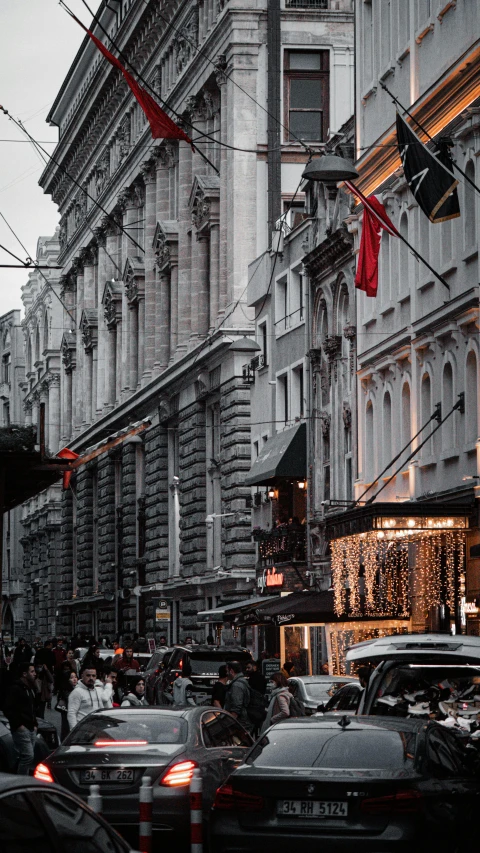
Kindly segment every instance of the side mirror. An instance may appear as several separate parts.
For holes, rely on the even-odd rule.
[[[325,705],[324,703],[320,703],[317,707],[317,712],[324,713],[325,711]]]

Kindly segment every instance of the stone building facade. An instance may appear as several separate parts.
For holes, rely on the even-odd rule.
[[[412,631],[428,628],[479,633],[477,598],[480,591],[478,512],[478,478],[480,474],[479,409],[479,296],[478,292],[479,192],[459,174],[460,218],[432,224],[418,206],[404,176],[396,146],[395,107],[383,83],[437,141],[441,136],[451,138],[453,158],[478,188],[479,120],[478,56],[479,6],[474,0],[459,2],[382,3],[377,0],[356,0],[356,137],[358,184],[365,196],[374,193],[381,199],[394,225],[446,280],[449,290],[418,260],[398,238],[382,233],[378,293],[375,299],[357,291],[356,308],[358,375],[358,460],[355,498],[372,503],[336,520],[332,545],[338,570],[334,583],[339,613],[349,596],[357,613],[360,606],[352,590],[366,596],[365,612],[408,616]],[[362,214],[360,206],[347,222],[358,251]],[[357,547],[364,548],[360,579],[350,558]],[[385,506],[382,522],[373,518],[377,505]],[[374,540],[377,576],[372,574]],[[383,527],[377,534],[367,523]],[[400,543],[410,536],[410,548]]]
[[[22,404],[22,389],[25,378],[25,371],[23,337],[20,314],[20,310],[13,310],[0,317],[0,427],[23,425],[24,415]],[[23,564],[23,554],[20,541],[21,531],[20,521],[21,510],[17,507],[5,514],[3,522],[2,607],[2,632],[7,641],[25,630],[23,600],[24,587],[22,570]]]
[[[22,300],[24,309],[23,330],[23,351],[25,359],[25,376],[21,386],[24,423],[37,429],[37,442],[40,443],[40,412],[44,411],[45,451],[48,456],[55,456],[61,448],[60,437],[61,404],[60,395],[60,346],[65,326],[74,321],[66,313],[60,298],[61,287],[59,271],[46,269],[42,272],[35,270],[29,272],[27,283],[22,287]],[[25,630],[28,637],[55,635],[57,626],[56,617],[61,575],[61,522],[62,484],[55,484],[26,502],[16,511],[21,513],[21,528],[20,539],[23,550],[24,605],[27,618]],[[60,247],[58,230],[52,237],[40,237],[37,246],[36,262],[43,266],[56,266]]]
[[[243,374],[245,337],[253,333],[253,315],[246,302],[248,262],[268,248],[270,231],[282,208],[282,192],[291,197],[308,154],[292,134],[299,121],[294,89],[288,88],[291,109],[287,123],[292,130],[278,135],[282,117],[269,118],[265,92],[273,82],[278,93],[297,73],[284,75],[282,44],[293,52],[325,41],[325,33],[344,19],[351,25],[351,4],[268,2],[209,2],[170,3],[167,22],[164,4],[139,2],[99,7],[101,25],[152,88],[183,118],[184,128],[198,140],[195,153],[185,142],[152,140],[149,127],[120,74],[109,66],[86,37],[50,112],[49,121],[59,126],[60,144],[39,183],[60,208],[60,253],[62,297],[75,322],[64,315],[60,377],[60,442],[80,453],[144,417],[150,418],[150,429],[79,469],[62,498],[62,545],[57,630],[110,635],[120,632],[156,633],[155,611],[160,596],[169,602],[170,638],[203,637],[196,621],[197,611],[249,595],[253,589],[255,556],[247,505],[251,490],[242,484],[250,463],[250,387]],[[331,39],[327,47],[332,66],[312,69],[318,89],[332,72],[331,113],[335,116],[335,95],[352,60],[351,44],[345,39],[330,51]],[[311,120],[323,121],[321,98]]]

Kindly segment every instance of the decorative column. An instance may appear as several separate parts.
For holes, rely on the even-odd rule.
[[[97,345],[98,336],[97,319],[97,312],[93,309],[86,309],[82,314],[80,326],[82,334],[82,341],[85,353],[84,364],[84,384],[85,406],[85,421],[86,425],[91,424],[95,412],[96,400],[96,376],[94,382],[94,359],[93,352]],[[95,368],[97,359],[95,357]]]
[[[177,350],[179,355],[186,352],[190,331],[191,283],[190,279],[191,267],[191,257],[188,247],[190,241],[191,223],[191,215],[189,207],[189,199],[191,190],[192,174],[192,152],[188,143],[181,141],[179,145],[179,193],[178,216],[178,241],[182,248],[182,252],[178,259],[178,327]]]
[[[192,301],[192,336],[204,337],[208,332],[209,320],[209,240],[207,235],[197,235],[197,265],[196,288],[195,298]]]
[[[117,323],[117,369],[118,391],[117,398],[120,402],[129,393],[129,373],[128,369],[131,338],[129,331],[129,313],[127,309],[126,295],[122,291],[122,316],[121,323]],[[123,270],[128,258],[136,255],[137,249],[127,235],[131,232],[131,228],[136,216],[136,209],[133,205],[133,192],[131,188],[124,188],[117,197],[117,204],[123,215],[123,225],[125,230],[122,236],[122,265],[119,269]]]
[[[157,287],[158,305],[157,322],[157,328],[159,335],[159,342],[158,362],[164,370],[169,361],[174,359],[177,339],[178,319],[178,244],[179,236],[177,223],[173,221],[158,221],[154,242],[158,280]]]
[[[114,282],[109,282],[105,291],[103,302],[104,314],[104,318],[107,329],[106,362],[106,384],[105,388],[106,394],[106,399],[104,411],[109,412],[114,407],[117,396],[117,387],[118,383],[117,378],[118,350],[120,337],[118,327],[121,320],[122,290],[120,283]]]
[[[61,352],[64,374],[64,387],[62,413],[62,443],[68,444],[73,432],[73,372],[75,368],[76,362],[75,334],[71,332],[65,332],[61,344]]]
[[[105,389],[105,361],[106,339],[106,328],[103,321],[103,312],[97,309],[101,300],[105,286],[108,270],[108,260],[106,252],[107,230],[104,226],[94,229],[95,237],[98,248],[98,269],[96,303],[98,322],[98,343],[96,348],[93,379],[93,383],[96,388],[96,394],[92,406],[92,412],[94,418],[101,416],[104,401]]]
[[[219,269],[220,231],[219,223],[211,224],[210,233],[210,268],[209,272],[210,284],[210,290],[209,331],[212,331],[218,319],[220,307],[220,289],[219,284],[220,280]]]
[[[143,315],[144,321],[139,317],[139,334],[144,338],[144,353],[141,383],[146,384],[152,376],[153,365],[155,358],[155,280],[153,240],[156,224],[156,185],[157,179],[154,159],[150,159],[141,164],[141,168],[145,187],[145,253],[144,257],[145,269],[145,294]]]
[[[81,330],[79,326],[76,333],[77,337],[76,346],[77,359],[75,375],[75,400],[73,416],[74,419],[73,428],[78,431],[84,421],[84,393],[82,380],[84,372],[84,356],[81,335]],[[74,264],[76,275],[76,317],[80,318],[83,310],[84,292],[84,286],[83,267],[80,258],[76,258]]]
[[[178,343],[178,300],[179,296],[178,291],[178,259],[174,264],[173,260],[171,264],[170,281],[170,363],[173,363]]]
[[[227,302],[227,184],[227,157],[228,151],[222,144],[220,152],[220,176],[219,227],[219,311],[224,314]],[[217,58],[215,64],[216,83],[220,90],[220,142],[227,142],[227,101],[226,70],[227,65],[225,55],[221,54]]]
[[[51,454],[56,455],[59,449],[60,425],[60,374],[51,374],[48,381],[49,385],[48,414],[48,447]]]
[[[214,328],[218,318],[219,300],[219,201],[220,185],[218,176],[195,176],[191,197],[192,222],[195,228],[197,247],[195,288],[195,312],[192,305],[192,333],[202,336]]]
[[[27,399],[24,403],[24,411],[25,415],[24,420],[26,426],[32,425],[32,401]]]

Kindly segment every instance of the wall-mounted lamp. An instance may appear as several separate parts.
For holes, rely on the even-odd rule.
[[[272,488],[268,490],[267,494],[269,499],[276,499],[278,495],[277,490]]]
[[[298,488],[302,490],[305,490],[307,485],[306,482],[307,481],[299,481],[297,484]]]

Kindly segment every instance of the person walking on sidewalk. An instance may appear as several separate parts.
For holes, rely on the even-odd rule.
[[[248,714],[248,708],[250,701],[250,690],[248,682],[243,674],[240,662],[236,661],[229,661],[227,665],[229,678],[231,679],[227,689],[225,698],[224,709],[232,714],[247,731],[252,732],[252,724]]]
[[[104,685],[100,682],[96,683],[97,679],[97,673],[95,667],[88,666],[82,671],[80,680],[77,685],[68,697],[68,708],[67,719],[71,730],[85,717],[90,713],[94,711],[112,707],[111,703],[112,689],[111,679],[107,676],[107,684]]]
[[[25,660],[19,664],[18,669],[19,678],[9,690],[5,704],[4,711],[9,722],[12,737],[18,761],[17,768],[17,773],[21,775],[28,775],[32,767],[34,759],[34,749],[37,730],[37,721],[35,712],[36,694],[35,686],[36,674],[34,665]]]

